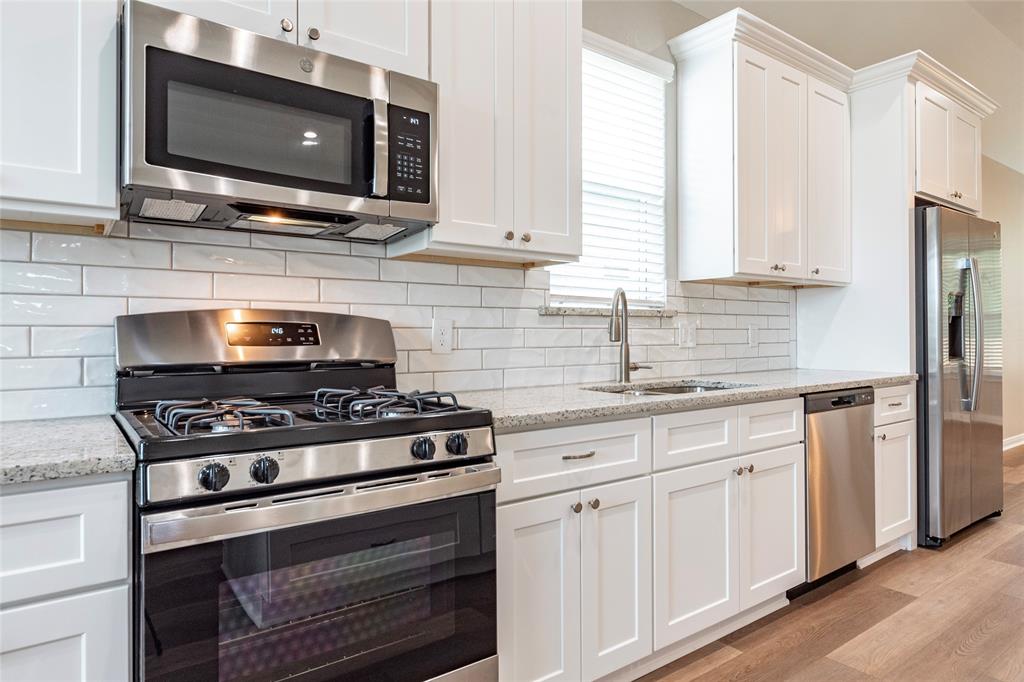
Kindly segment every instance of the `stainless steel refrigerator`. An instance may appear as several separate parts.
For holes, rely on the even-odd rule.
[[[999,224],[948,208],[932,206],[915,208],[917,245],[917,362],[920,379],[918,387],[918,543],[936,547],[959,530],[980,519],[1001,512],[1003,505],[1002,455],[1002,287]]]

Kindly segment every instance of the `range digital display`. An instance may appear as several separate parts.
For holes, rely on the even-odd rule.
[[[226,323],[228,346],[296,346],[319,345],[320,341],[318,330],[316,324],[306,323],[246,322]]]

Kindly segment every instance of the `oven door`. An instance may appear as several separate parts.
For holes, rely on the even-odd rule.
[[[388,216],[388,73],[384,70],[139,2],[127,2],[125,15],[126,37],[123,83],[125,91],[123,184],[129,187],[158,188],[186,196],[192,194],[227,197],[242,215],[267,206],[299,207],[322,212]],[[144,217],[191,222],[196,216],[146,215],[144,207],[132,207]]]
[[[267,503],[267,499],[189,510],[143,514],[141,522],[142,553],[136,603],[140,678],[152,682],[166,680],[424,680],[452,673],[474,680],[496,679],[495,496],[493,490],[473,490],[445,496],[456,487],[474,484],[497,473],[494,469],[448,480],[420,478],[416,481],[360,490],[355,487],[293,494]],[[223,535],[232,515],[250,516],[238,524],[246,528],[262,516],[271,526],[255,532],[209,540],[189,536],[196,531]],[[310,522],[278,528],[275,523],[304,517]],[[401,504],[439,493],[442,498]],[[389,495],[399,506],[383,507]],[[188,519],[172,528],[162,524]],[[195,519],[212,519],[211,526]]]

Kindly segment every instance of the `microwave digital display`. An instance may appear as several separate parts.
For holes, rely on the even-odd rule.
[[[226,324],[228,346],[296,346],[319,345],[320,341],[317,325],[309,323],[242,322]]]
[[[394,200],[418,203],[430,203],[430,135],[429,114],[390,104],[388,108],[390,146],[391,150],[389,158],[389,197]]]

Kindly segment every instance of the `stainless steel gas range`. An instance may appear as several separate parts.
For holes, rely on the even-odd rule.
[[[489,411],[462,406],[452,393],[396,391],[394,338],[388,321],[353,316],[276,310],[237,309],[128,315],[116,319],[117,422],[136,452],[136,677],[148,680],[357,680],[496,679],[495,488],[499,480]]]

